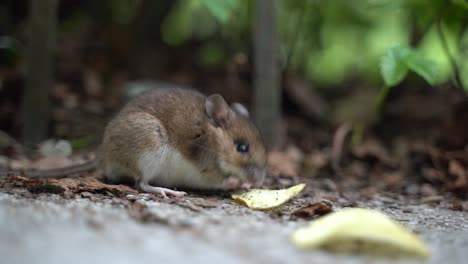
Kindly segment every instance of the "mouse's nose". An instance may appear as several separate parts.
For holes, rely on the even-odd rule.
[[[266,172],[265,168],[261,167],[253,166],[251,166],[247,169],[248,173],[248,180],[252,185],[253,187],[257,187],[261,186],[264,180],[266,173]]]

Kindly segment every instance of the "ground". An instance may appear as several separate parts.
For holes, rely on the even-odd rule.
[[[340,133],[313,133],[299,125],[295,130],[304,132],[302,137],[295,138],[297,147],[289,141],[284,150],[269,152],[267,168],[268,176],[262,188],[279,189],[305,182],[308,186],[300,195],[282,207],[272,211],[254,211],[234,202],[227,192],[206,193],[188,190],[188,196],[181,198],[165,198],[140,193],[129,185],[109,185],[99,181],[99,172],[85,172],[81,175],[66,173],[58,175],[64,179],[31,179],[21,176],[29,169],[48,169],[61,168],[91,160],[94,155],[87,152],[60,157],[46,155],[31,161],[21,155],[21,148],[15,146],[7,148],[3,159],[7,169],[14,169],[6,174],[0,170],[0,263],[72,263],[184,263],[188,261],[201,263],[395,263],[391,260],[354,256],[340,256],[320,251],[305,251],[297,249],[288,239],[293,230],[304,226],[329,210],[339,210],[346,207],[372,208],[382,211],[420,235],[430,248],[433,257],[426,263],[465,263],[468,258],[468,171],[467,148],[448,150],[427,142],[414,139],[407,135],[394,140],[386,140],[369,134],[361,144],[354,147],[346,146],[333,136]],[[456,127],[450,131],[461,131]],[[299,124],[307,124],[300,120]]]
[[[111,263],[198,263],[387,263],[395,263],[390,260],[351,256],[339,256],[319,251],[306,251],[297,249],[288,239],[289,234],[296,228],[306,225],[309,219],[291,217],[293,212],[307,204],[322,202],[337,210],[350,203],[341,198],[334,202],[324,199],[322,194],[300,196],[275,211],[254,211],[236,203],[225,194],[208,194],[189,192],[188,196],[178,199],[166,199],[140,193],[109,189],[102,194],[91,192],[51,194],[20,189],[29,182],[25,181],[13,188],[0,189],[0,253],[3,263],[64,263]],[[379,209],[419,234],[429,245],[433,256],[427,263],[463,263],[468,257],[468,212],[444,209],[441,203],[410,201],[400,196],[375,195],[371,198],[353,202],[353,206]]]

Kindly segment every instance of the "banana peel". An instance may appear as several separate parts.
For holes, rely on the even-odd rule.
[[[304,184],[299,184],[286,189],[277,190],[273,190],[253,189],[247,192],[238,194],[233,194],[232,198],[238,202],[245,205],[251,209],[264,210],[271,209],[280,206],[299,194],[307,185],[303,183]]]
[[[374,210],[355,208],[351,208],[329,214],[314,221],[307,227],[301,228],[292,233],[291,238],[292,242],[300,248],[309,249],[320,248],[339,253],[350,254],[361,254],[394,258],[401,258],[405,257],[426,259],[431,255],[427,247],[417,236],[400,224],[395,222],[384,214]]]

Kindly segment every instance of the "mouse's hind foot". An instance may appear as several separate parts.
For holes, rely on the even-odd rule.
[[[179,191],[175,191],[167,188],[159,187],[152,186],[145,182],[140,182],[139,186],[141,190],[145,192],[159,194],[163,196],[165,198],[167,198],[167,196],[180,197],[184,196],[187,194],[185,192]]]

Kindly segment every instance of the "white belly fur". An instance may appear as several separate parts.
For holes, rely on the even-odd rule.
[[[200,172],[198,168],[191,162],[182,156],[179,152],[169,145],[163,145],[156,151],[151,151],[143,153],[138,160],[138,168],[140,169],[142,176],[142,180],[149,182],[157,186],[170,188],[177,187],[183,187],[206,188],[210,184]]]

